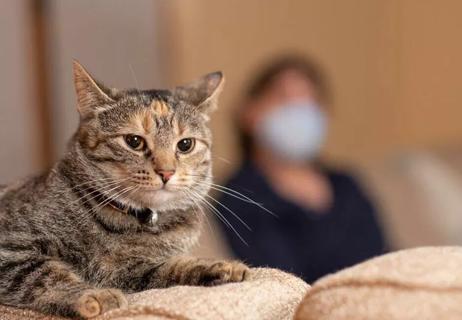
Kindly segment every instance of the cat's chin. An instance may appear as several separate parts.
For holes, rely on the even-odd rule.
[[[155,205],[158,204],[163,204],[177,199],[177,192],[164,189],[160,189],[160,190],[153,191],[147,192],[147,193],[146,197],[149,199],[149,203],[151,203]]]
[[[189,201],[186,200],[180,191],[176,191],[164,189],[159,189],[161,190],[156,190],[144,192],[138,195],[137,201],[139,206],[149,208],[153,210],[158,212],[174,210],[181,209],[187,209],[190,205]]]

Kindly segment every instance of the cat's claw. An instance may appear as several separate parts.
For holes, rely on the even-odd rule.
[[[219,261],[213,263],[201,273],[199,284],[206,286],[213,286],[227,283],[236,282],[241,282],[245,280],[249,272],[249,267],[242,263],[237,261]]]
[[[77,301],[76,306],[75,305],[77,314],[85,319],[94,317],[102,314],[110,310],[118,308],[122,308],[127,306],[127,301],[125,297],[121,291],[116,289],[93,289],[93,290],[85,290]]]

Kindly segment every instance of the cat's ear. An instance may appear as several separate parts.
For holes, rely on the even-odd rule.
[[[99,111],[104,110],[104,107],[115,100],[110,96],[111,89],[105,87],[94,79],[77,60],[73,60],[73,66],[74,82],[77,98],[77,107],[79,112],[82,117],[86,117]]]
[[[207,116],[216,109],[219,96],[222,90],[224,83],[224,77],[222,72],[214,72],[205,75],[186,85],[177,87],[174,90],[175,96],[182,100],[183,100],[199,109],[203,114]]]

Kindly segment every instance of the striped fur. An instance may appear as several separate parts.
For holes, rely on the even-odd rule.
[[[124,293],[174,285],[211,285],[244,279],[247,267],[239,262],[210,261],[184,256],[198,238],[200,219],[196,206],[206,194],[211,178],[210,133],[207,127],[208,114],[215,106],[222,79],[219,73],[207,75],[190,85],[171,90],[119,90],[106,88],[93,79],[79,64],[75,62],[74,71],[80,121],[79,128],[69,144],[68,152],[50,171],[36,177],[4,187],[0,187],[0,303],[19,307],[32,308],[46,313],[89,318],[126,304]],[[142,136],[147,146],[141,151],[131,150],[123,138],[129,134]],[[184,138],[194,138],[196,142],[193,150],[187,154],[179,154],[175,148],[177,142]],[[157,172],[165,169],[176,171],[165,185]],[[142,220],[137,213],[148,213]]]

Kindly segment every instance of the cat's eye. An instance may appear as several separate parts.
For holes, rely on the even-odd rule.
[[[134,150],[138,151],[144,149],[145,145],[145,141],[143,137],[136,135],[129,135],[131,134],[124,136],[124,139],[127,145]]]
[[[177,143],[177,149],[179,152],[184,154],[192,151],[195,145],[195,139],[191,138],[184,138]]]

